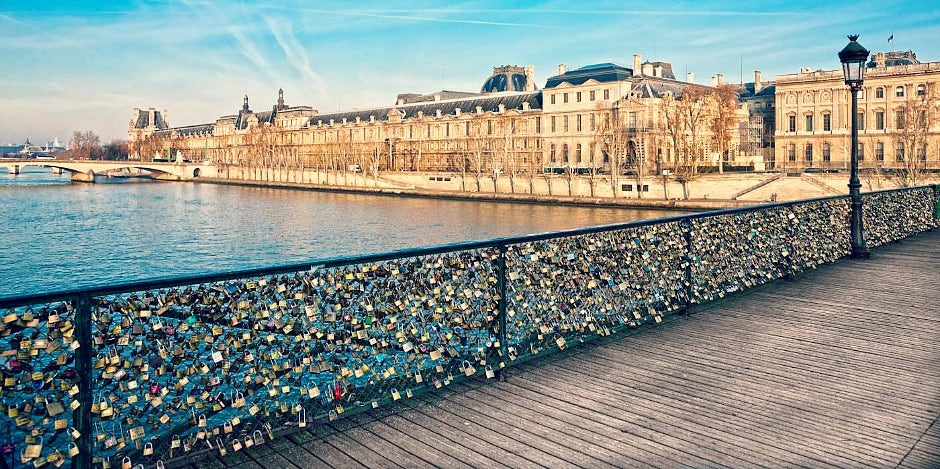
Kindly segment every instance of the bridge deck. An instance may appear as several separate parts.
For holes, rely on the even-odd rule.
[[[199,467],[592,467],[892,467],[915,468],[940,467],[940,289],[940,230],[876,250],[869,261],[842,261],[802,275],[792,282],[781,281],[752,290],[630,336],[611,339],[600,345],[542,358],[512,371],[508,382],[478,380],[445,388],[444,392],[403,401],[401,406],[373,411],[299,433],[219,459],[199,462]]]

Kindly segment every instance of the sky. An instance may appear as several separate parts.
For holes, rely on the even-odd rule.
[[[707,84],[714,74],[724,74],[726,82],[753,82],[754,70],[761,70],[764,81],[805,68],[832,70],[840,68],[836,53],[847,44],[846,34],[860,34],[859,42],[872,51],[914,50],[921,61],[940,61],[940,8],[932,1],[859,0],[830,2],[818,0],[714,1],[456,1],[172,0],[98,1],[0,0],[0,144],[59,140],[65,145],[75,130],[96,132],[103,143],[126,138],[133,108],[167,110],[170,126],[205,124],[238,111],[246,94],[254,111],[271,109],[282,87],[287,105],[308,105],[322,113],[392,105],[400,92],[430,93],[441,89],[476,92],[497,65],[534,65],[536,83],[540,90],[563,62],[570,69],[608,61],[631,67],[633,54],[641,54],[645,60],[670,62],[678,79],[693,71],[697,83]]]

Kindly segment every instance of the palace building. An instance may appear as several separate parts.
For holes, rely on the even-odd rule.
[[[940,126],[938,122],[940,99],[940,62],[920,62],[912,51],[875,53],[867,65],[863,87],[858,96],[859,143],[858,148],[859,167],[891,173],[901,171],[908,173],[940,169]],[[777,167],[792,170],[815,168],[823,170],[846,170],[850,164],[851,114],[851,96],[841,70],[811,70],[804,68],[799,73],[777,76],[775,93],[776,145],[774,159]]]
[[[541,90],[534,83],[534,67],[496,66],[477,93],[446,91],[426,94],[400,93],[393,105],[323,114],[308,106],[286,106],[282,89],[270,110],[253,111],[246,96],[239,111],[210,123],[171,128],[165,111],[135,109],[128,131],[132,159],[162,158],[211,161],[222,167],[286,168],[331,171],[431,171],[481,175],[506,172],[537,173],[658,175],[663,171],[696,171],[714,166],[749,168],[762,165],[761,155],[751,152],[748,109],[737,99],[723,104],[717,97],[722,87],[742,90],[722,83],[706,86],[676,79],[670,63],[645,61],[635,54],[630,67],[606,62],[570,70],[562,64]],[[683,109],[694,116],[694,122],[683,121]]]

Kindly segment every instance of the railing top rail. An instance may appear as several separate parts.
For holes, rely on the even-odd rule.
[[[227,281],[257,276],[286,274],[315,269],[374,263],[410,257],[420,257],[462,251],[503,247],[512,245],[640,227],[770,209],[848,197],[847,194],[809,199],[763,204],[745,207],[718,210],[582,228],[511,237],[504,237],[485,240],[460,242],[427,247],[411,248],[371,254],[323,258],[297,263],[196,275],[167,277],[121,283],[112,285],[64,290],[40,294],[29,294],[0,298],[0,309],[27,305],[69,300],[84,296],[93,297],[187,285]],[[891,189],[866,193],[872,194],[931,187],[926,185],[913,188]]]

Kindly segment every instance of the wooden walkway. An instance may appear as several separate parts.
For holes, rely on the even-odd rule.
[[[940,468],[940,246],[940,229],[875,250],[871,261],[841,261],[786,281],[775,282],[630,335],[534,361],[511,371],[507,382],[481,379],[450,386],[437,393],[403,401],[400,406],[370,412],[304,431],[218,459],[199,462],[198,467],[585,467],[749,467]]]

